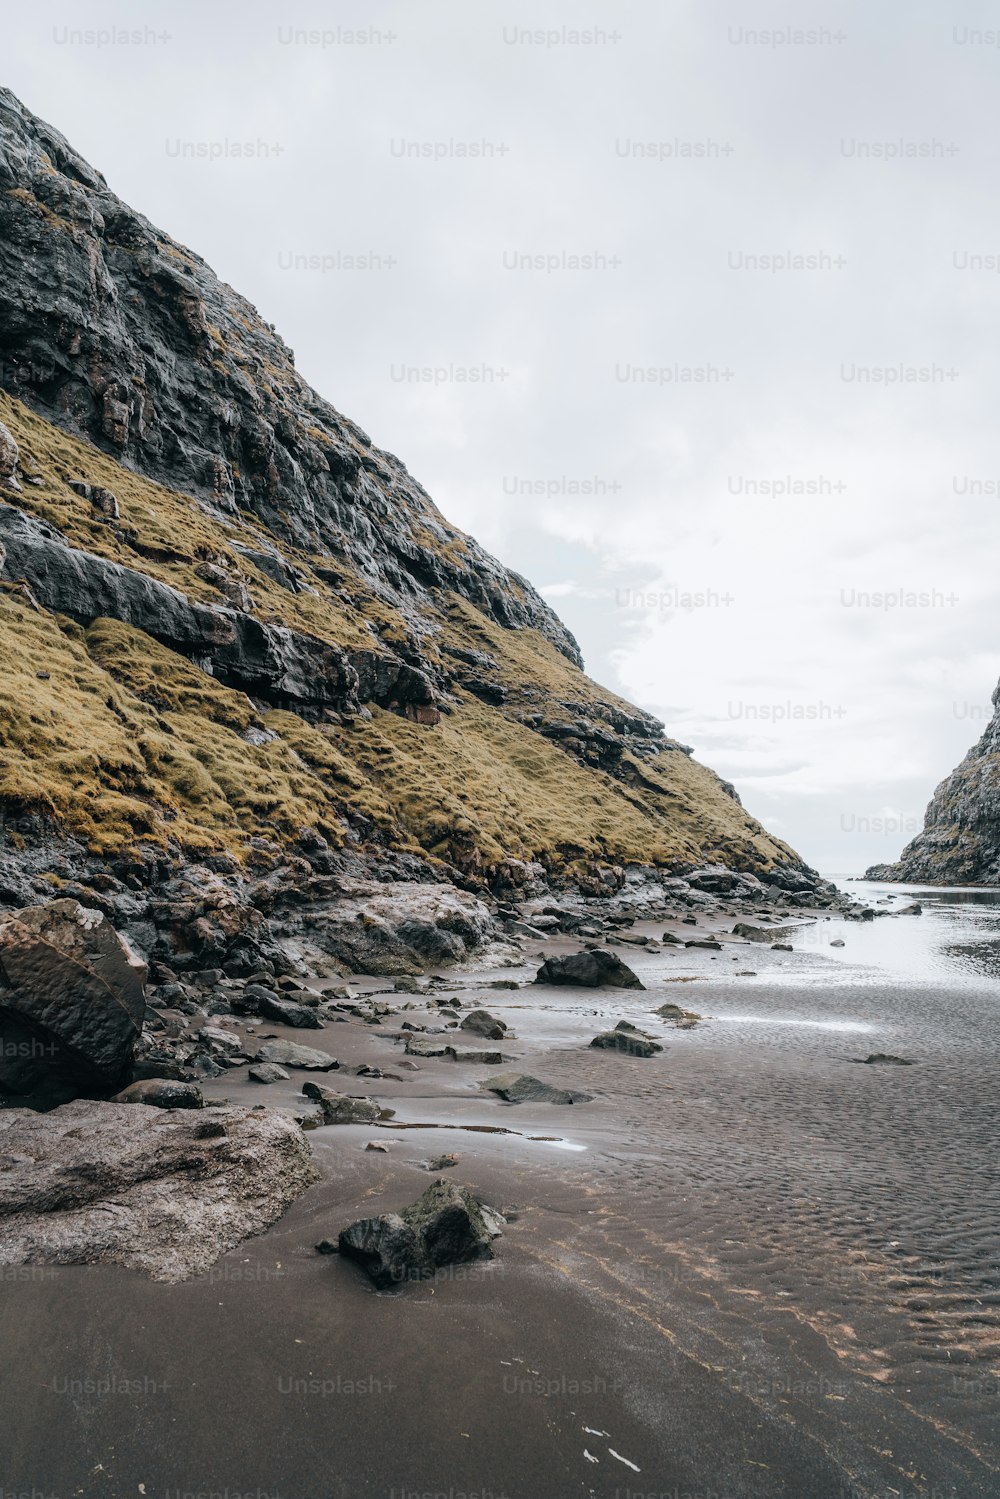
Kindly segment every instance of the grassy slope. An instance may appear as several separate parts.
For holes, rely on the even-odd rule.
[[[565,720],[564,701],[630,707],[588,680],[536,631],[504,631],[460,598],[445,599],[429,623],[423,651],[436,654],[435,639],[492,653],[510,697],[502,710],[469,697],[432,729],[379,710],[352,725],[315,727],[288,713],[265,712],[139,632],[111,620],[96,621],[88,630],[36,610],[16,587],[0,585],[0,806],[45,810],[96,851],[110,852],[142,839],[244,856],[251,836],[294,839],[302,827],[315,827],[339,845],[349,820],[366,832],[467,868],[538,856],[553,862],[657,862],[716,853],[731,862],[768,862],[790,854],[724,793],[712,773],[676,749],[640,763],[625,756],[628,784],[581,764],[516,719],[527,711]],[[21,445],[23,468],[43,480],[15,499],[59,528],[74,544],[139,569],[205,602],[222,602],[221,595],[195,572],[199,560],[225,556],[250,589],[257,614],[345,646],[376,646],[369,619],[387,642],[404,637],[404,627],[340,559],[284,551],[317,590],[291,595],[232,551],[232,541],[258,546],[267,536],[250,516],[229,526],[210,517],[193,501],[144,479],[0,393],[0,417]],[[111,488],[121,507],[120,528],[103,524],[65,482],[72,477]],[[331,561],[345,582],[335,591],[310,570]],[[240,736],[251,728],[266,729],[274,738],[257,747]],[[128,532],[132,544],[116,540],[115,528]]]

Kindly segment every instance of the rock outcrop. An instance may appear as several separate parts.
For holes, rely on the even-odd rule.
[[[60,134],[0,89],[0,907],[33,904],[53,873],[128,929],[148,954],[185,966],[206,956],[229,965],[251,949],[275,959],[325,893],[316,882],[342,876],[410,887],[456,885],[492,899],[561,882],[602,898],[621,889],[628,865],[692,873],[692,890],[754,896],[765,877],[805,901],[817,878],[743,810],[736,795],[653,718],[587,679],[574,639],[532,587],[446,521],[405,467],[306,385],[275,329],[199,258],[124,204]],[[496,935],[486,912],[422,913],[375,913],[375,926],[329,911],[326,951],[347,966],[399,974],[461,959]],[[165,896],[186,915],[164,921]]]
[[[0,1111],[0,1148],[5,1168],[0,1174],[0,1266],[116,1264],[144,1272],[155,1280],[176,1282],[207,1271],[223,1253],[270,1226],[317,1177],[305,1136],[291,1117],[268,1110],[216,1107],[189,1111],[80,1100],[43,1114],[16,1109]]]
[[[979,742],[971,749],[955,770],[937,787],[926,810],[923,830],[909,843],[895,863],[873,865],[865,872],[868,879],[939,885],[1000,885],[1000,684],[993,693],[994,716]]]

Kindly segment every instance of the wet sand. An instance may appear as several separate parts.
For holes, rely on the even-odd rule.
[[[950,989],[858,973],[823,956],[728,942],[723,952],[616,949],[649,986],[644,992],[484,988],[491,978],[529,978],[537,967],[448,975],[449,991],[504,1018],[518,1038],[501,1044],[518,1069],[595,1095],[583,1106],[505,1105],[475,1086],[495,1068],[428,1058],[399,1082],[333,1073],[324,1081],[397,1110],[387,1125],[320,1128],[309,1135],[323,1177],[268,1234],[231,1252],[203,1280],[163,1287],[121,1270],[32,1268],[0,1282],[3,1487],[50,1495],[280,1495],[284,1499],[546,1496],[850,1499],[988,1499],[999,1493],[1000,1126],[994,1104],[1000,1018],[995,984]],[[422,1163],[446,1150],[461,1156],[450,1176],[513,1215],[493,1261],[377,1295],[353,1265],[312,1249],[356,1217],[404,1206],[432,1181]],[[420,1007],[372,1026],[353,1020],[302,1036],[342,1061],[399,1070],[401,1019],[435,1023]],[[590,1037],[623,1017],[653,1032],[667,1049],[649,1060],[589,1049]],[[300,1084],[250,1085],[242,1068],[208,1086],[210,1096],[301,1108]],[[652,1013],[668,999],[711,1018],[683,1031]],[[912,1067],[856,1066],[871,1051],[904,1055]],[[370,1141],[390,1142],[388,1154],[365,1151]]]

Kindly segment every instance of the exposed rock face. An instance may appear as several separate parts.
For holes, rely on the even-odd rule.
[[[1000,885],[1000,684],[993,694],[994,716],[979,742],[971,749],[955,770],[937,787],[926,810],[923,831],[910,842],[895,863],[874,865],[866,871],[866,878],[906,883]]]
[[[6,1164],[0,1176],[0,1265],[116,1264],[142,1271],[156,1280],[176,1282],[204,1272],[227,1250],[271,1225],[318,1176],[305,1137],[291,1118],[275,1112],[228,1107],[174,1111],[125,1104],[76,1101],[44,1114],[20,1110],[0,1111],[0,1149]]]
[[[146,968],[101,913],[66,899],[22,910],[0,923],[0,1091],[7,1102],[23,1102],[45,1107],[79,1095],[103,1096],[117,1091],[126,1080],[145,1013],[144,987]]]
[[[455,591],[505,627],[534,625],[579,665],[576,643],[533,589],[444,521],[401,462],[375,448],[367,436],[309,388],[295,370],[293,353],[252,306],[221,282],[199,256],[175,243],[120,200],[58,132],[30,113],[8,90],[0,90],[0,345],[4,387],[50,418],[170,487],[193,493],[222,514],[250,510],[277,536],[308,551],[326,552],[332,536],[402,614],[412,614],[429,589]],[[429,526],[443,545],[431,551],[422,537]]]
[[[300,908],[323,899],[315,878],[359,871],[383,882],[455,883],[493,897],[564,880],[601,899],[621,889],[628,865],[694,871],[692,897],[719,891],[764,898],[757,876],[788,880],[789,900],[808,899],[798,858],[743,811],[734,793],[648,715],[585,678],[574,639],[533,589],[445,521],[408,471],[306,385],[275,330],[196,256],[123,204],[57,132],[0,89],[0,907],[37,900],[47,873],[103,892],[152,956],[191,967],[205,947],[221,966],[238,963],[237,942],[273,956],[272,933],[303,925]],[[330,913],[327,952],[355,970],[403,974],[463,958],[485,938],[482,916],[468,911],[440,919],[382,913],[371,927]],[[203,912],[164,931],[154,898],[195,860],[197,890],[207,864],[243,912],[243,933]],[[80,742],[67,756],[66,723]]]
[[[242,611],[194,604],[177,591],[137,571],[69,546],[54,528],[8,505],[0,505],[0,541],[6,553],[5,570],[8,576],[26,580],[39,604],[88,625],[99,617],[112,617],[133,626],[210,670],[217,679],[280,705],[326,706],[357,711],[360,677],[344,651],[280,626],[266,625]],[[433,700],[428,682],[419,695],[425,703]]]

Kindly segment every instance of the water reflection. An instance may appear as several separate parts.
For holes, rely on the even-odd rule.
[[[879,884],[830,875],[840,888],[876,911],[889,912],[865,923],[834,917],[800,928],[787,938],[797,950],[819,954],[855,968],[875,969],[898,978],[981,983],[983,979],[1000,980],[1000,890],[931,888],[914,885]],[[891,914],[916,901],[924,908],[920,916]],[[836,939],[845,943],[843,947],[830,946]]]

